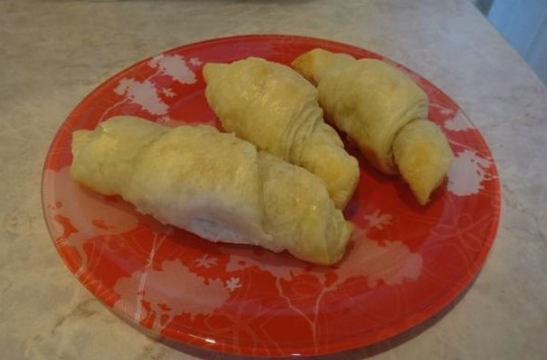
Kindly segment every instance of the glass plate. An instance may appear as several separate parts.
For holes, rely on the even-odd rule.
[[[100,122],[119,114],[136,115],[171,126],[186,123],[219,124],[205,101],[201,68],[205,62],[229,62],[254,55],[288,65],[299,54],[317,47],[358,57],[371,57],[394,63],[378,54],[346,44],[306,37],[278,35],[251,35],[216,39],[183,46],[144,60],[110,78],[87,96],[72,112],[59,129],[46,158],[42,186],[43,210],[55,247],[69,269],[86,288],[116,313],[148,331],[195,346],[229,353],[249,355],[313,355],[341,351],[374,343],[401,333],[431,317],[452,302],[472,281],[481,267],[494,239],[500,213],[500,190],[494,161],[480,133],[451,99],[427,80],[400,65],[428,94],[430,102],[429,120],[441,125],[456,156],[446,181],[434,195],[429,206],[418,206],[406,184],[396,177],[384,176],[369,166],[348,143],[348,150],[360,159],[361,181],[345,212],[346,217],[357,226],[345,257],[336,267],[322,267],[300,262],[286,253],[278,254],[247,246],[213,244],[183,230],[161,225],[150,217],[138,214],[133,207],[116,197],[101,196],[74,183],[69,176],[71,135],[77,129],[93,129]]]

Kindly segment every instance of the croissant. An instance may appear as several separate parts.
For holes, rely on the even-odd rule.
[[[357,160],[346,152],[337,132],[323,121],[323,113],[317,101],[318,96],[317,89],[289,67],[257,58],[252,57],[229,64],[207,63],[202,71],[207,85],[205,94],[209,104],[220,120],[225,129],[254,144],[261,150],[267,151],[287,161],[305,168],[319,177],[325,182],[330,195],[338,208],[343,208],[355,190],[359,177],[359,170]]]
[[[267,153],[257,151],[255,147],[231,134],[222,133],[210,126],[182,126],[171,129],[137,117],[119,116],[102,123],[94,131],[82,130],[74,131],[72,144],[73,160],[70,171],[72,177],[82,184],[104,195],[119,195],[134,205],[140,213],[150,214],[163,223],[172,224],[212,241],[257,245],[276,252],[286,250],[297,258],[320,264],[333,264],[343,255],[352,227],[344,218],[340,210],[336,209],[322,181],[305,169],[295,166]]]
[[[357,144],[368,161],[379,170],[387,174],[400,174],[409,185],[419,203],[425,204],[429,201],[430,195],[441,183],[452,161],[453,154],[444,135],[436,125],[425,120],[428,114],[428,96],[407,76],[399,70],[383,61],[372,59],[363,59],[357,60],[347,54],[337,54],[321,49],[314,49],[296,58],[291,65],[298,72],[317,86],[319,94],[319,103],[326,113],[338,128],[349,135]]]

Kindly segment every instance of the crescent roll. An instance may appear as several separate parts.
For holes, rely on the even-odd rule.
[[[296,57],[291,66],[302,75],[316,85],[319,93],[319,103],[333,123],[355,141],[362,153],[372,165],[385,174],[400,174],[409,185],[420,204],[425,204],[429,201],[430,195],[440,184],[449,168],[453,155],[445,136],[435,124],[427,121],[428,109],[428,98],[422,89],[409,77],[393,66],[376,59],[357,59],[345,54],[337,54],[321,49],[315,49]]]
[[[205,94],[209,104],[218,117],[225,129],[254,144],[261,150],[267,151],[291,163],[305,168],[323,180],[333,200],[338,208],[343,208],[355,190],[359,177],[359,170],[357,160],[346,152],[337,132],[323,121],[323,113],[318,103],[318,90],[289,67],[262,59],[252,57],[229,64],[209,63],[205,65],[203,73],[207,86]]]
[[[119,116],[102,123],[94,131],[80,130],[73,133],[73,158],[70,173],[75,180],[102,194],[109,195],[117,194],[133,204],[140,213],[150,214],[161,222],[180,227],[211,241],[257,245],[276,252],[286,250],[297,258],[319,264],[331,264],[337,262],[343,255],[352,227],[334,205],[323,182],[310,172],[267,153],[257,151],[253,145],[230,134],[222,133],[210,126],[184,126],[168,128],[137,117]]]

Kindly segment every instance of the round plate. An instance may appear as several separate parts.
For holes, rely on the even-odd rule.
[[[427,207],[419,206],[405,184],[399,178],[384,176],[368,166],[348,143],[348,150],[360,159],[361,181],[344,214],[356,227],[345,258],[335,267],[313,266],[295,259],[286,253],[276,254],[253,247],[214,244],[182,230],[161,225],[150,217],[140,215],[128,204],[116,197],[101,196],[74,183],[69,176],[71,135],[77,129],[94,129],[99,122],[120,114],[136,115],[171,126],[187,123],[219,124],[205,101],[201,68],[205,62],[229,62],[253,55],[288,65],[297,55],[317,47],[350,54],[358,58],[371,57],[394,63],[375,53],[345,44],[307,37],[272,35],[249,35],[211,40],[184,46],[141,61],[111,78],[97,88],[78,105],[59,129],[45,161],[42,187],[43,209],[54,244],[65,263],[83,285],[107,306],[124,318],[160,335],[203,348],[244,355],[312,355],[340,351],[370,344],[396,335],[429,318],[447,305],[470,284],[482,265],[494,239],[500,212],[500,191],[494,161],[481,135],[452,100],[428,81],[400,65],[427,93],[430,101],[429,118],[440,126],[449,139],[455,158],[446,180]]]

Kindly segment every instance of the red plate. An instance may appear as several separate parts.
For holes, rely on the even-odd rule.
[[[78,129],[92,129],[100,122],[114,115],[131,114],[174,126],[184,123],[218,123],[203,96],[202,64],[210,61],[229,62],[253,55],[288,64],[299,54],[317,47],[361,57],[383,58],[377,54],[345,44],[305,37],[273,35],[250,35],[211,40],[181,47],[142,61],[107,80],[80,103],[60,128],[47,155],[42,182],[43,210],[54,244],[65,263],[83,285],[106,305],[124,318],[158,334],[203,348],[244,355],[309,355],[329,353],[363,346],[394,336],[431,317],[456,298],[474,278],[481,267],[494,239],[500,213],[500,192],[496,169],[491,154],[479,132],[450,98],[425,79],[401,66],[430,96],[430,119],[443,127],[456,156],[447,180],[427,207],[419,207],[404,183],[394,177],[383,176],[361,161],[361,182],[345,213],[357,227],[346,256],[336,267],[311,266],[284,254],[276,254],[252,247],[213,244],[179,229],[163,226],[149,217],[140,215],[128,204],[115,197],[105,197],[76,185],[69,176],[71,133]]]

